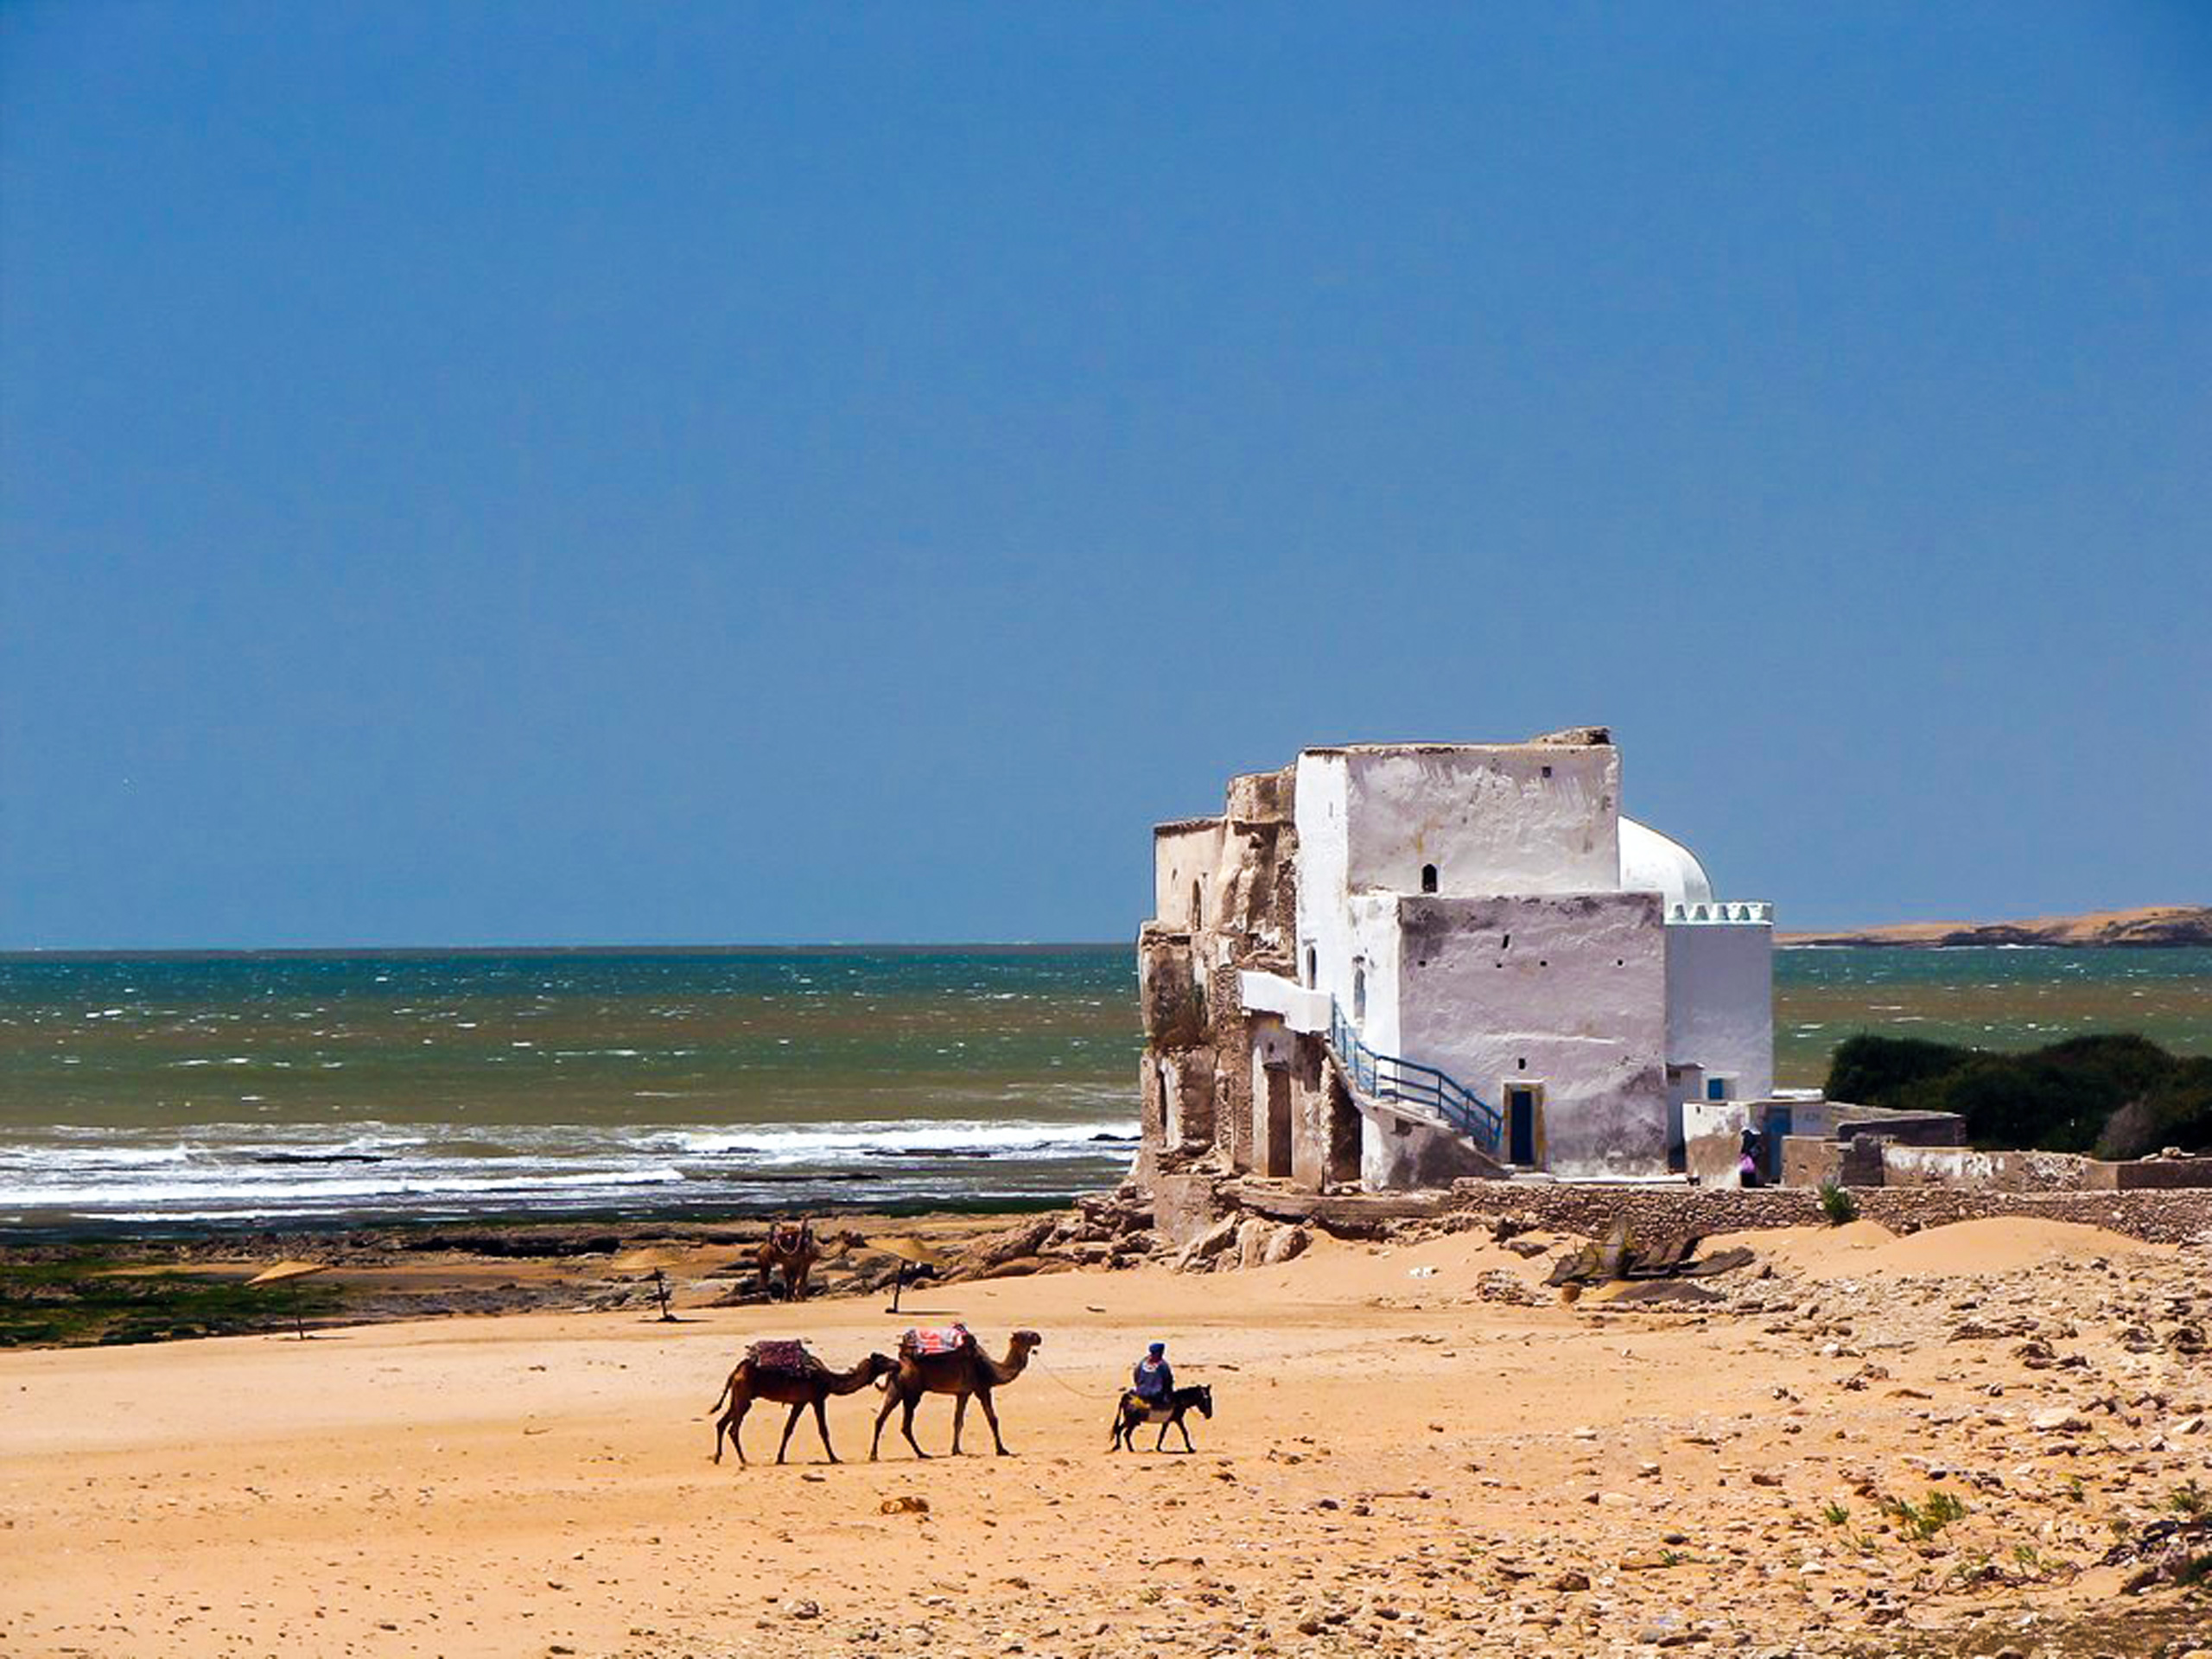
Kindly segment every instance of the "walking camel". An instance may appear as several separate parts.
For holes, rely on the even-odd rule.
[[[827,1397],[854,1394],[898,1369],[896,1362],[882,1353],[870,1353],[849,1372],[832,1372],[798,1342],[760,1342],[752,1344],[729,1376],[712,1410],[721,1410],[726,1399],[729,1404],[716,1423],[714,1462],[720,1464],[725,1432],[742,1465],[747,1465],[741,1444],[741,1425],[752,1402],[757,1399],[790,1406],[775,1460],[784,1464],[788,1444],[801,1414],[811,1406],[828,1461],[839,1462],[830,1438],[824,1406]]]
[[[753,1255],[758,1268],[760,1289],[764,1295],[772,1294],[772,1269],[782,1270],[788,1300],[795,1302],[805,1300],[811,1271],[817,1262],[865,1246],[866,1239],[857,1232],[845,1231],[832,1236],[826,1243],[817,1240],[809,1223],[803,1220],[796,1224],[774,1224],[765,1239],[753,1248]]]
[[[1021,1330],[1013,1332],[1004,1362],[993,1362],[970,1337],[948,1352],[920,1352],[911,1331],[903,1340],[896,1367],[883,1382],[886,1398],[876,1421],[870,1459],[877,1459],[883,1426],[894,1408],[902,1409],[901,1432],[918,1458],[928,1458],[914,1438],[912,1428],[916,1408],[925,1394],[950,1394],[956,1396],[951,1453],[957,1456],[969,1396],[976,1396],[991,1430],[997,1455],[1007,1455],[992,1402],[992,1389],[1014,1382],[1023,1372],[1031,1354],[1044,1340],[1035,1331]]]

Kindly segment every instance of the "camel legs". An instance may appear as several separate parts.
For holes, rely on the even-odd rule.
[[[817,1396],[811,1403],[820,1435],[828,1460],[834,1464],[839,1462],[830,1440],[827,1424],[824,1397]]]
[[[951,1455],[959,1456],[962,1430],[969,1395],[964,1393],[956,1395],[956,1402],[951,1446]]]
[[[996,1452],[1000,1456],[1010,1455],[1001,1436],[999,1422],[992,1402],[991,1393],[988,1388],[976,1390],[976,1397],[992,1432]]]
[[[732,1401],[730,1407],[717,1423],[715,1462],[718,1464],[721,1459],[723,1433],[727,1430],[730,1445],[736,1452],[741,1466],[747,1463],[741,1443],[741,1424],[751,1403],[750,1395],[739,1395]]]
[[[880,1455],[880,1442],[884,1426],[899,1400],[899,1391],[894,1380],[887,1386],[884,1390],[885,1397],[875,1422],[870,1452],[870,1461],[877,1461]]]
[[[925,1459],[929,1455],[920,1447],[912,1433],[912,1424],[915,1412],[920,1400],[919,1395],[906,1398],[903,1402],[901,1426],[902,1433],[918,1457]]]
[[[906,1396],[894,1382],[886,1389],[886,1397],[875,1423],[869,1460],[878,1460],[880,1438],[885,1425],[893,1410],[903,1408],[901,1432],[918,1458],[929,1457],[913,1439],[912,1425],[918,1396]]]
[[[785,1452],[797,1422],[806,1408],[806,1402],[802,1400],[791,1402],[779,1443],[776,1461],[780,1466],[785,1460]]]

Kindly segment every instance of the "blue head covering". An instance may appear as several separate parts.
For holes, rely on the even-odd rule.
[[[1166,1343],[1156,1341],[1149,1344],[1148,1351],[1154,1354],[1165,1353]]]

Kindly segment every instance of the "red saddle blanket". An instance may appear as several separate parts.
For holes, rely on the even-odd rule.
[[[809,1376],[821,1368],[820,1363],[807,1350],[803,1342],[796,1340],[766,1340],[754,1343],[748,1347],[747,1357],[756,1371],[802,1376]]]
[[[910,1328],[899,1339],[900,1354],[924,1357],[955,1353],[975,1346],[975,1338],[963,1325],[956,1324],[948,1327],[934,1328]]]

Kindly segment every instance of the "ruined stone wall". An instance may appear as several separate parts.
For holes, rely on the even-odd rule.
[[[1155,836],[1155,916],[1140,933],[1140,994],[1147,1044],[1141,1065],[1142,1142],[1137,1174],[1149,1184],[1203,1160],[1243,1170],[1255,1164],[1252,1024],[1242,1005],[1239,974],[1244,968],[1286,975],[1294,972],[1295,880],[1294,768],[1232,779],[1224,817],[1162,826]]]
[[[1485,1181],[1459,1183],[1452,1192],[1455,1213],[1485,1219],[1510,1215],[1529,1220],[1542,1228],[1603,1239],[1617,1220],[1625,1220],[1634,1236],[1655,1239],[1693,1231],[1703,1236],[1774,1227],[1821,1225],[1825,1220],[1813,1191],[1767,1188],[1745,1192],[1690,1188],[1527,1184]],[[1861,1215],[1899,1232],[1974,1218],[2021,1215],[2100,1227],[2153,1243],[2212,1243],[2212,1190],[2137,1191],[2101,1193],[2010,1193],[1951,1188],[1878,1188],[1854,1192]]]

